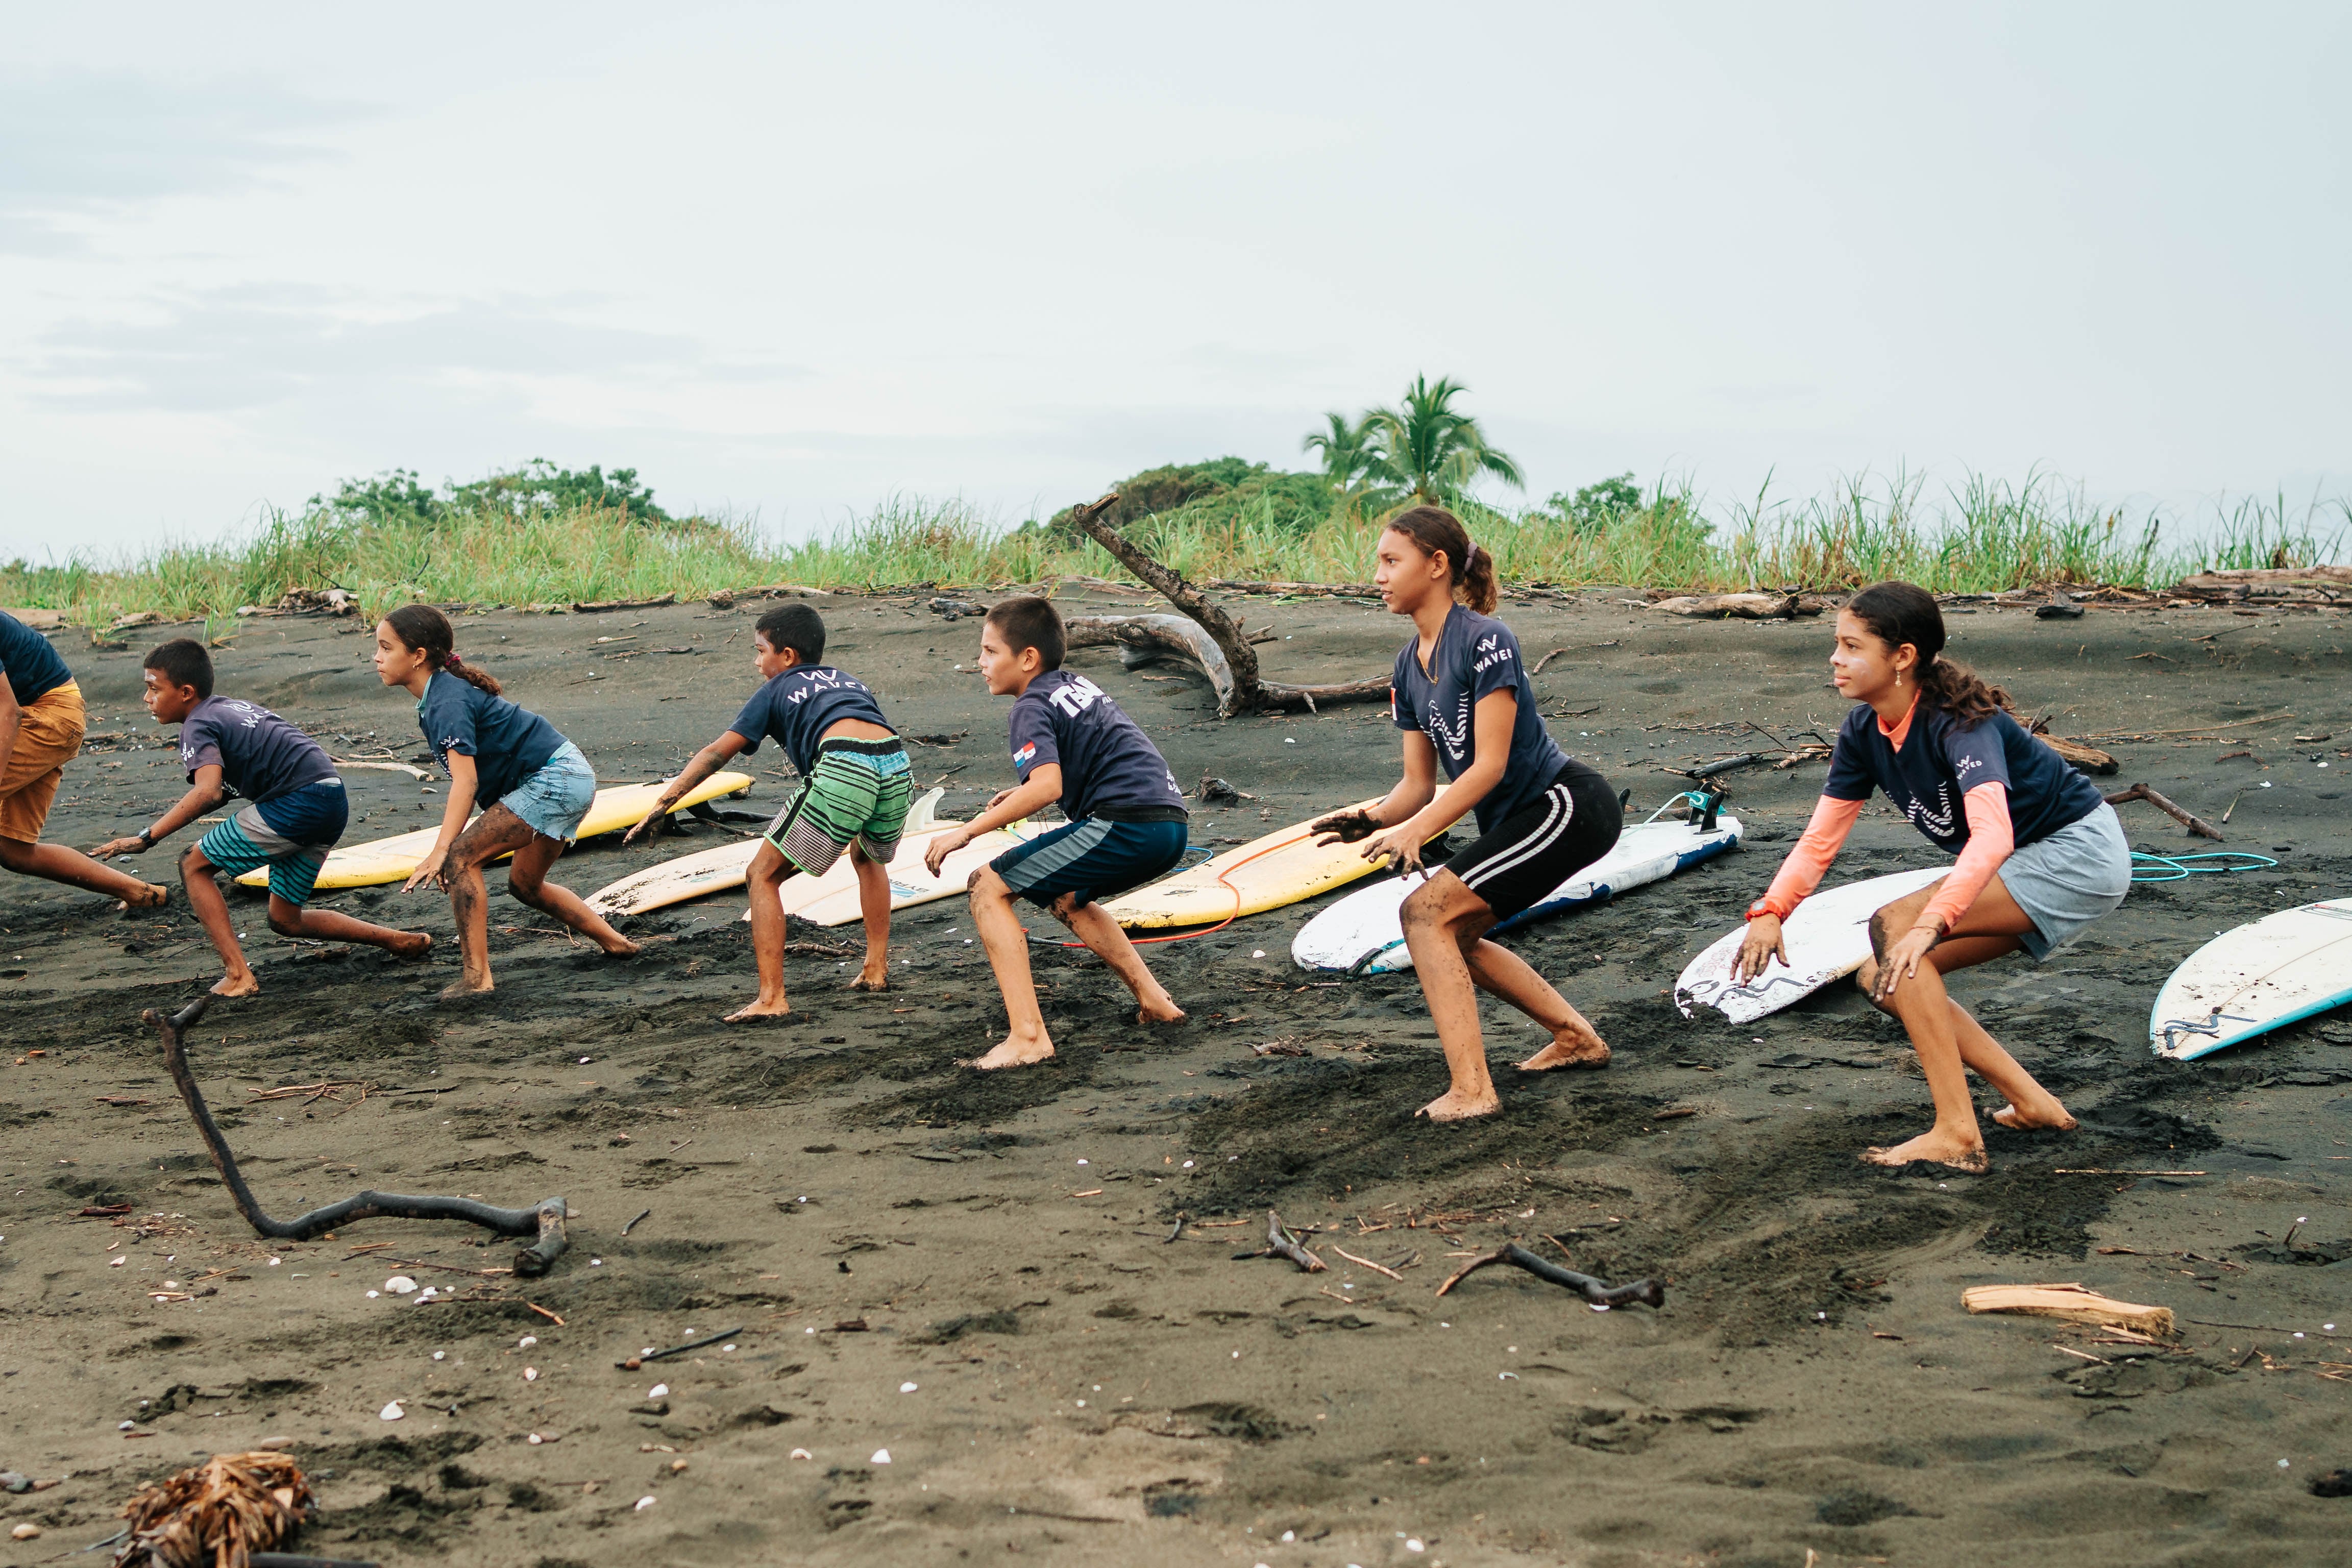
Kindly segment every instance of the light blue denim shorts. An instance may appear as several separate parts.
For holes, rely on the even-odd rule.
[[[2128,891],[2132,871],[2131,850],[2114,807],[2103,803],[2097,809],[2055,833],[2012,852],[1997,872],[2012,899],[2033,921],[2034,929],[2020,938],[2021,947],[2040,961],[2091,923],[2118,907]]]
[[[539,834],[568,843],[576,842],[580,826],[596,795],[596,774],[575,743],[566,741],[548,760],[499,802]]]

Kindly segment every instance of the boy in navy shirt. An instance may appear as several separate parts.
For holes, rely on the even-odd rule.
[[[782,975],[786,924],[780,900],[781,883],[796,874],[823,877],[847,848],[857,878],[867,950],[852,990],[877,992],[887,988],[891,887],[886,868],[894,857],[911,803],[911,772],[904,749],[867,686],[822,660],[827,633],[815,609],[798,602],[770,610],[754,625],[755,663],[765,681],[727,731],[698,753],[625,839],[625,845],[650,833],[678,799],[736,755],[755,752],[764,739],[774,739],[806,782],[770,826],[747,873],[760,992],[755,1001],[726,1017],[730,1022],[789,1013]]]
[[[924,858],[935,876],[948,855],[983,834],[1033,814],[1058,800],[1069,823],[1000,855],[971,880],[971,908],[1006,1004],[1011,1030],[1003,1041],[970,1065],[985,1069],[1035,1063],[1055,1054],[1036,1000],[1025,934],[1013,900],[1021,897],[1049,910],[1120,976],[1139,1002],[1138,1023],[1175,1022],[1185,1016],[1098,900],[1160,877],[1180,862],[1186,845],[1188,815],[1183,795],[1163,759],[1141,731],[1093,681],[1060,669],[1066,640],[1060,617],[1049,600],[1027,595],[1001,602],[984,620],[980,663],[991,694],[1014,697],[1009,737],[1019,786],[998,794],[971,823],[934,837]]]
[[[433,944],[429,933],[384,928],[340,913],[306,908],[326,858],[348,823],[345,791],[331,760],[310,737],[257,704],[214,695],[215,672],[206,648],[191,638],[161,644],[144,659],[144,702],[160,724],[181,724],[180,758],[193,788],[157,821],[133,837],[114,839],[93,851],[99,858],[139,853],[235,795],[249,803],[182,855],[179,867],[189,902],[223,960],[227,973],[211,990],[220,995],[250,995],[260,987],[241,950],[223,893],[212,878],[216,869],[235,876],[267,866],[269,871],[268,924],[279,935],[377,946],[405,957],[422,957]]]

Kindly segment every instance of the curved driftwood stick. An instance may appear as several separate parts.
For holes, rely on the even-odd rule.
[[[2104,796],[2110,805],[2134,801],[2144,801],[2154,805],[2180,823],[2193,834],[2218,842],[2225,841],[2223,834],[2210,824],[2187,811],[2141,782],[2126,790]]]
[[[1142,581],[1163,595],[1194,624],[1221,658],[1230,678],[1220,681],[1198,636],[1160,627],[1151,636],[1166,631],[1164,649],[1199,663],[1218,689],[1221,718],[1246,710],[1303,707],[1316,712],[1318,703],[1385,700],[1390,689],[1389,677],[1331,685],[1300,685],[1263,680],[1254,648],[1236,620],[1173,570],[1161,563],[1101,520],[1101,513],[1120,498],[1114,492],[1074,510],[1073,521]],[[1113,637],[1131,651],[1139,645],[1125,636]],[[1136,620],[1175,620],[1171,617],[1132,617]]]
[[[149,1008],[142,1016],[161,1036],[167,1070],[191,1112],[212,1161],[238,1211],[263,1238],[306,1241],[355,1220],[374,1217],[463,1220],[507,1236],[536,1236],[536,1241],[518,1251],[512,1267],[519,1277],[544,1275],[568,1247],[568,1206],[562,1197],[549,1197],[531,1208],[501,1208],[467,1198],[386,1194],[370,1190],[288,1220],[276,1220],[260,1209],[202,1096],[186,1058],[183,1038],[208,1007],[209,996],[202,996],[170,1016]]]
[[[1322,1259],[1307,1249],[1283,1226],[1276,1211],[1268,1210],[1267,1245],[1260,1250],[1234,1254],[1235,1260],[1280,1256],[1295,1263],[1303,1272],[1325,1271],[1328,1267]]]
[[[1546,1280],[1576,1291],[1595,1307],[1611,1308],[1637,1303],[1659,1309],[1665,1303],[1663,1285],[1647,1278],[1612,1288],[1601,1279],[1558,1266],[1510,1242],[1494,1252],[1469,1261],[1436,1290],[1441,1298],[1470,1274],[1493,1264],[1509,1264]]]

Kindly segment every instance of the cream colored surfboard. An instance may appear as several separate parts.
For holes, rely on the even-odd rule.
[[[1124,927],[1158,928],[1211,924],[1288,905],[1373,874],[1386,864],[1363,858],[1360,844],[1337,843],[1319,848],[1308,824],[1329,813],[1318,813],[1307,822],[1288,826],[1103,904]],[[1377,798],[1338,809],[1360,809],[1379,805]]]
[[[922,860],[930,838],[961,824],[942,824],[904,837],[888,868],[894,912],[963,893],[971,874],[1008,848],[1035,835],[1026,819],[982,836],[947,856],[938,876],[930,875]],[[822,926],[834,927],[856,922],[862,915],[854,867],[846,854],[821,879],[796,877],[785,880],[778,891],[786,911]]]
[[[438,825],[411,833],[335,849],[330,853],[316,885],[322,890],[380,885],[404,880],[434,846],[440,831]],[[599,789],[578,835],[585,838],[633,826],[657,802],[666,781]],[[750,775],[730,771],[715,773],[678,801],[677,811],[749,789],[754,781]],[[265,867],[237,878],[239,884],[255,887],[267,886],[268,869]]]
[[[601,889],[586,899],[591,908],[606,916],[646,912],[715,893],[741,888],[762,840],[754,836],[656,864]],[[845,859],[824,879],[789,878],[780,890],[786,912],[799,912],[808,904],[854,884],[854,875]],[[900,851],[902,859],[912,844],[960,825],[934,820],[933,814],[945,791],[934,788],[917,799],[909,812]]]

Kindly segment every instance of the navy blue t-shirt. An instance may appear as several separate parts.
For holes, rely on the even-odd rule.
[[[451,752],[475,758],[478,773],[476,805],[485,810],[547,762],[566,741],[545,719],[499,697],[494,696],[445,669],[435,672],[417,708],[420,729],[446,771]]]
[[[70,670],[46,637],[5,612],[0,612],[0,671],[5,673],[19,708],[73,680]]]
[[[247,701],[216,695],[201,700],[184,720],[180,739],[181,759],[191,783],[201,766],[218,765],[228,790],[257,804],[272,801],[319,781],[337,776],[331,761],[312,738],[269,710]]]
[[[755,752],[763,738],[773,738],[803,776],[813,773],[824,732],[838,721],[853,719],[892,729],[867,686],[837,668],[822,665],[790,668],[766,682],[743,708],[729,729],[747,742],[743,754]]]
[[[1396,659],[1392,679],[1392,720],[1399,730],[1422,730],[1433,742],[1449,781],[1457,778],[1476,761],[1474,710],[1477,701],[1498,690],[1513,690],[1517,703],[1509,753],[1502,777],[1473,811],[1482,833],[1491,830],[1548,790],[1570,761],[1546,729],[1515,635],[1502,621],[1455,605],[1440,632],[1426,672],[1419,662],[1418,637],[1409,639]]]
[[[1010,717],[1010,744],[1017,777],[1025,783],[1034,767],[1054,763],[1062,768],[1061,808],[1072,822],[1090,816],[1110,821],[1144,822],[1184,820],[1189,816],[1183,792],[1145,732],[1093,681],[1061,668],[1038,675],[1014,701]]]
[[[1970,728],[1963,728],[1943,710],[1921,701],[1915,707],[1902,749],[1897,752],[1879,727],[1875,711],[1868,703],[1856,705],[1840,729],[1822,795],[1839,800],[1866,800],[1876,786],[1937,847],[1956,855],[1970,838],[1964,801],[1966,792],[1990,781],[2004,784],[2015,846],[2021,848],[2067,827],[2098,808],[2105,799],[2095,786],[2004,712],[1997,712]]]

